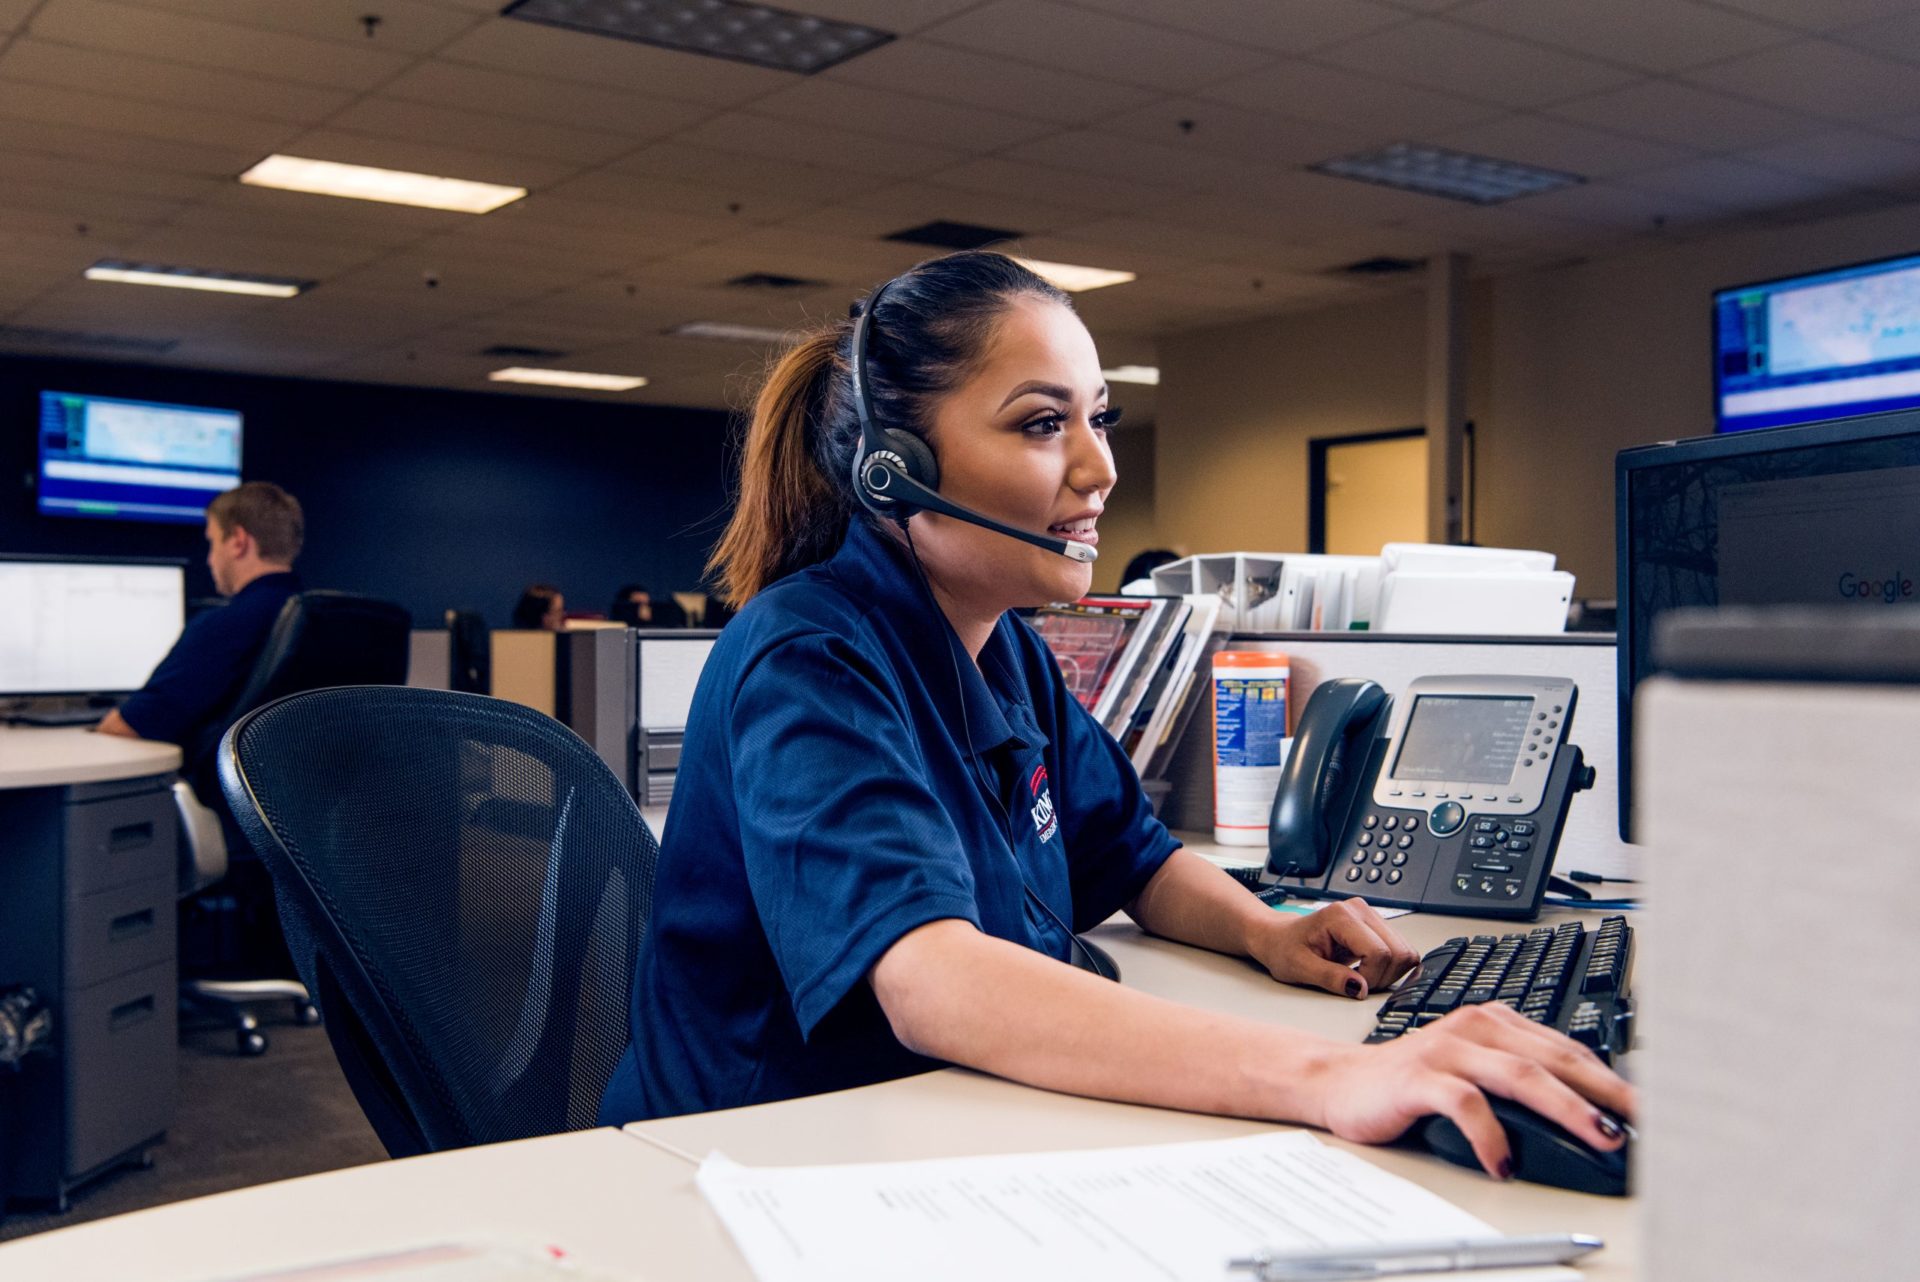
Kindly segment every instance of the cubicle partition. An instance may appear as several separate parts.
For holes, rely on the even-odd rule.
[[[1554,870],[1561,875],[1577,869],[1609,877],[1637,877],[1641,851],[1619,839],[1617,826],[1616,667],[1612,634],[1574,634],[1510,638],[1308,632],[1304,633],[1233,633],[1229,647],[1285,653],[1291,665],[1290,714],[1295,716],[1321,681],[1336,677],[1365,677],[1378,682],[1395,696],[1416,676],[1504,674],[1570,677],[1579,687],[1579,700],[1571,738],[1597,772],[1594,790],[1576,796],[1562,835]],[[1203,705],[1190,719],[1176,749],[1168,775],[1170,788],[1158,813],[1171,828],[1204,831],[1213,828],[1212,719]]]
[[[642,806],[664,807],[670,799],[694,690],[719,631],[708,629],[605,629],[564,634],[560,644],[555,714],[594,747]]]

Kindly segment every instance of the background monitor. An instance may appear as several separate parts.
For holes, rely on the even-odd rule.
[[[1912,411],[1654,445],[1621,451],[1616,461],[1620,834],[1632,841],[1632,698],[1636,683],[1651,671],[1650,641],[1655,620],[1668,609],[1684,606],[1813,604],[1842,606],[1863,612],[1920,606],[1920,412]],[[1783,713],[1781,734],[1794,733]]]
[[[184,565],[178,562],[62,560],[0,557],[0,694],[8,695],[126,693],[140,688],[180,634],[184,621]]]
[[[99,397],[70,392],[42,391],[40,401],[38,510],[46,514],[199,524],[211,498],[240,484],[242,416],[239,411]]]
[[[1794,424],[1920,406],[1920,254],[1726,289],[1715,293],[1716,428],[1723,432]]]

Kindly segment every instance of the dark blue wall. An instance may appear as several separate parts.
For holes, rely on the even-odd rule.
[[[191,527],[38,515],[33,497],[39,391],[52,389],[231,408],[243,411],[243,476],[282,484],[301,500],[307,517],[307,545],[298,567],[309,585],[368,593],[399,601],[422,627],[438,626],[447,607],[475,608],[503,627],[522,586],[543,579],[563,588],[570,609],[605,610],[618,585],[635,579],[659,591],[698,589],[705,558],[727,517],[728,421],[718,412],[222,374],[152,367],[0,358],[0,552],[190,557],[189,596],[210,594],[202,531]]]

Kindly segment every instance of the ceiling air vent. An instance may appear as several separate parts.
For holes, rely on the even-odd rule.
[[[1020,232],[946,220],[937,220],[886,235],[883,240],[924,245],[956,250],[972,250],[1019,238]]]
[[[1382,255],[1360,260],[1330,269],[1330,274],[1364,278],[1375,278],[1407,273],[1422,269],[1426,260]]]
[[[501,11],[504,17],[644,43],[673,50],[803,74],[817,73],[895,39],[893,32],[736,0],[516,0]]]
[[[515,360],[555,360],[571,355],[566,351],[526,345],[497,344],[481,350],[478,355],[485,357]]]
[[[826,281],[793,277],[775,273],[755,272],[733,278],[725,282],[728,286],[761,291],[788,291],[820,288],[826,285]]]

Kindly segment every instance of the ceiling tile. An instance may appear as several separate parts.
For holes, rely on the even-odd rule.
[[[1858,130],[1835,130],[1743,153],[1741,159],[1846,185],[1904,192],[1920,190],[1920,145]]]
[[[365,0],[300,0],[296,3],[261,3],[257,0],[137,0],[141,7],[269,31],[414,54],[431,51],[482,20],[475,14],[430,3],[386,4],[373,9]],[[372,36],[368,35],[363,17],[372,12],[380,17]]]
[[[723,216],[749,226],[780,221],[819,206],[827,197],[779,195],[763,190],[731,192],[716,186],[679,181],[656,175],[645,176],[614,169],[593,170],[559,184],[534,200],[550,196],[619,210],[654,211]]]
[[[1211,191],[1235,191],[1248,176],[1245,161],[1213,152],[1146,143],[1118,134],[1094,130],[1079,130],[1057,134],[1007,151],[1007,157],[1053,166],[1066,171],[1086,170],[1097,174],[1142,171],[1152,173],[1155,182],[1188,190]]]
[[[845,221],[849,234],[882,236],[935,220],[955,221],[1027,234],[1052,231],[1088,219],[1086,206],[1052,202],[1051,193],[1029,195],[1025,190],[990,192],[917,180],[848,193],[845,202],[823,207],[792,221],[797,226],[825,229],[837,218]]]
[[[1519,114],[1432,138],[1437,144],[1449,148],[1569,172],[1588,178],[1607,177],[1685,160],[1690,153],[1681,149],[1542,116]]]
[[[1001,58],[1037,62],[1048,58],[1048,51],[1071,51],[1067,58],[1077,68],[1098,68],[1104,77],[1170,92],[1189,92],[1217,79],[1252,70],[1269,60],[1268,54],[1229,43],[1041,0],[997,0],[925,31],[925,38],[936,43],[963,46]]]
[[[843,199],[847,193],[874,184],[874,177],[845,168],[774,156],[744,158],[740,152],[695,145],[679,138],[652,145],[614,164],[613,171],[648,178],[663,178],[690,184],[710,186],[747,205],[804,201],[826,203]]]
[[[1652,80],[1550,107],[1550,115],[1705,153],[1731,151],[1775,142],[1814,132],[1824,127],[1820,121],[1676,81]]]
[[[142,138],[230,148],[243,153],[265,154],[298,131],[298,126],[252,120],[240,116],[140,102],[93,92],[12,81],[0,81],[0,115],[18,119],[131,134]]]
[[[513,117],[490,115],[379,96],[361,98],[328,121],[328,129],[427,144],[439,143],[513,156],[539,157],[577,165],[598,165],[634,150],[640,143],[629,136],[584,128],[572,128]]]
[[[0,34],[13,31],[24,25],[26,18],[39,4],[41,0],[0,0]]]
[[[1294,60],[1245,76],[1219,82],[1202,90],[1202,97],[1229,102],[1258,111],[1269,111],[1298,119],[1335,124],[1367,136],[1372,143],[1410,138],[1497,117],[1503,110],[1496,105],[1412,86],[1385,82],[1365,74]]]
[[[1374,76],[1516,107],[1530,107],[1621,85],[1635,78],[1631,72],[1603,63],[1440,20],[1421,20],[1364,37],[1316,55],[1319,60]]]
[[[9,213],[30,210],[59,215],[69,230],[84,225],[96,240],[111,236],[110,227],[148,230],[180,214],[186,201],[148,195],[68,187],[45,181],[10,181],[0,187],[0,207]],[[105,257],[121,248],[117,242],[111,249],[103,246],[100,252]],[[0,225],[14,225],[13,220],[0,214]],[[11,158],[0,160],[5,165]]]
[[[1897,16],[1834,32],[1828,37],[1837,42],[1887,57],[1898,58],[1908,62],[1920,62],[1920,12],[1908,12]]]
[[[11,45],[0,59],[0,79],[55,86],[92,93],[111,92],[114,96],[264,120],[301,124],[315,124],[353,99],[353,92],[269,79],[24,38]]]
[[[817,77],[812,77],[754,103],[754,112],[858,133],[875,134],[972,153],[995,151],[1050,134],[1058,127],[1043,121]]]
[[[683,101],[615,91],[581,83],[508,73],[497,69],[425,60],[380,89],[384,96],[493,115],[510,116],[579,128],[589,128],[643,140],[663,137],[711,114],[711,108]]]
[[[1146,175],[1131,167],[1124,175],[1111,172],[1065,172],[1057,165],[997,156],[959,163],[933,176],[940,183],[996,195],[1032,191],[1049,203],[1097,211],[1120,212],[1137,209],[1171,197],[1179,190],[1156,174]]]
[[[799,80],[796,74],[610,38],[502,18],[489,22],[446,46],[437,56],[448,61],[494,67],[513,72],[645,92],[651,95],[721,106],[740,105]]]
[[[1185,0],[1174,6],[1159,0],[1076,0],[1079,5],[1147,23],[1178,28],[1244,46],[1290,53],[1306,52],[1408,20],[1405,12],[1366,0],[1265,0],[1253,5],[1240,0]]]
[[[0,151],[15,151],[125,166],[136,171],[152,170],[207,177],[231,178],[260,157],[254,149],[170,142],[120,131],[81,127],[63,123],[0,116]]]
[[[9,179],[0,190],[11,191],[42,186],[111,194],[128,194],[139,198],[184,202],[199,199],[218,191],[226,184],[224,179],[168,174],[150,170],[133,170],[121,165],[13,152],[0,155],[0,171]]]
[[[984,54],[915,40],[892,43],[827,71],[822,78],[973,105],[1063,124],[1083,123],[1151,101],[1155,95],[1150,90],[1051,66],[1042,73],[1027,65]]]
[[[239,234],[254,233],[381,248],[403,245],[453,228],[472,219],[471,215],[377,202],[340,199],[243,185],[229,178],[204,199],[187,209],[175,221],[175,226],[220,229]]]
[[[1289,166],[1313,162],[1349,152],[1368,143],[1369,135],[1324,122],[1304,122],[1268,112],[1255,111],[1215,101],[1183,98],[1171,99],[1106,119],[1097,125],[1099,132],[1121,134],[1182,151],[1201,151],[1239,158],[1264,166]]]
[[[901,34],[915,32],[973,6],[979,0],[807,0],[801,7],[807,14]]]
[[[48,0],[31,20],[31,35],[51,41],[253,74],[266,69],[297,82],[367,91],[406,66],[408,56],[369,41],[359,45],[294,36],[95,0]]]
[[[582,164],[550,157],[512,156],[420,140],[390,138],[318,128],[301,134],[286,143],[282,151],[304,157],[539,189],[578,172]],[[316,201],[335,201],[340,198],[316,195],[309,198]],[[486,139],[477,136],[474,143],[484,143]]]
[[[1674,166],[1639,173],[1621,180],[1621,184],[1659,193],[1669,193],[1736,213],[1755,213],[1831,195],[1840,184],[1723,157],[1690,160]]]
[[[1450,20],[1653,72],[1671,72],[1756,51],[1794,39],[1792,32],[1775,25],[1686,0],[1475,0],[1447,14]]]
[[[1809,39],[1688,73],[1688,80],[1818,117],[1861,121],[1920,112],[1920,75],[1909,65],[1815,39]]]
[[[330,278],[378,253],[377,247],[321,243],[224,232],[216,234],[194,228],[169,227],[149,232],[127,247],[127,253],[136,260],[167,265],[319,280]]]
[[[688,145],[783,160],[791,160],[895,178],[921,176],[962,159],[959,153],[927,146],[819,126],[792,119],[741,112],[715,117],[681,133],[678,140]]]
[[[1623,231],[1653,234],[1669,228],[1676,229],[1725,218],[1722,207],[1698,202],[1674,194],[1640,190],[1612,182],[1600,181],[1526,197],[1527,207],[1537,214]]]
[[[1912,7],[1911,0],[1717,0],[1721,5],[1811,31],[1828,31],[1910,11]]]
[[[1099,219],[1076,224],[1061,234],[1073,239],[1112,248],[1121,253],[1137,251],[1155,255],[1177,254],[1199,262],[1246,261],[1274,262],[1282,256],[1282,247],[1273,239],[1223,229],[1134,216]]]

